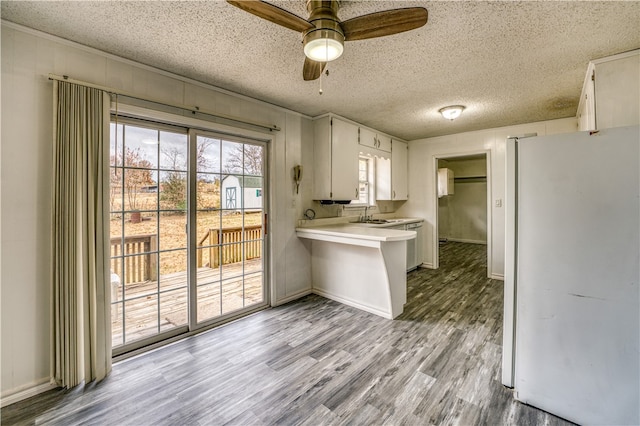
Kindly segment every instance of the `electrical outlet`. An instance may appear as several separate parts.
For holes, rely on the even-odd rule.
[[[502,207],[502,199],[496,199],[495,202],[495,207]]]

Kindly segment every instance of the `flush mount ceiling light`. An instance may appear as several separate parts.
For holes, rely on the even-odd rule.
[[[304,36],[304,54],[310,59],[317,62],[327,62],[332,61],[338,58],[342,55],[344,48],[344,36],[337,27],[337,30],[329,29],[321,29],[311,31]]]
[[[439,111],[445,119],[453,120],[461,115],[462,111],[466,108],[463,106],[459,105],[455,105],[453,106],[448,106],[440,109]]]

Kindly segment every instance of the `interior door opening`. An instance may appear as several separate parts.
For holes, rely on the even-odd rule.
[[[491,256],[490,243],[491,227],[490,169],[487,153],[483,152],[453,156],[439,157],[435,159],[436,171],[436,223],[434,247],[434,259],[437,268],[440,263],[440,251],[448,244],[446,248],[451,250],[455,243],[482,244],[487,246],[487,276],[491,278]],[[452,257],[463,261],[464,255]],[[460,245],[461,250],[464,246]]]

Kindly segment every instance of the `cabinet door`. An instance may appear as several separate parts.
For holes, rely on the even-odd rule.
[[[363,127],[359,127],[359,144],[362,145],[374,148],[377,148],[377,136],[376,132],[375,132]]]
[[[332,184],[332,200],[353,200],[358,199],[358,127],[352,124],[333,117],[332,124],[332,170],[331,174]]]
[[[313,181],[313,200],[327,200],[331,199],[331,187],[332,183],[331,174],[331,162],[332,158],[331,139],[331,118],[327,116],[316,120],[314,124],[314,165],[313,170],[314,174]]]
[[[376,182],[376,200],[392,200],[391,177],[391,160],[387,158],[377,157],[375,159],[376,168],[375,166]]]
[[[392,140],[392,162],[391,166],[392,184],[392,200],[408,200],[408,143]]]
[[[577,114],[578,118],[578,131],[596,130],[595,109],[595,91],[593,78],[593,71],[590,67],[590,72],[592,73],[592,77],[586,80],[584,91],[584,98],[580,105],[580,109]]]
[[[595,74],[595,123],[598,130],[615,127],[634,126],[640,124],[640,99],[638,95],[640,91],[640,56],[636,54],[628,57],[597,64]]]
[[[377,135],[378,149],[379,149],[386,152],[391,152],[392,150],[392,141],[390,137],[383,135],[379,134]]]

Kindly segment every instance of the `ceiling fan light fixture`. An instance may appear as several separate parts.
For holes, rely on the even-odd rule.
[[[462,111],[466,108],[464,106],[460,105],[452,105],[454,106],[449,106],[441,108],[439,111],[444,118],[449,120],[453,120],[461,115]]]
[[[309,32],[304,36],[304,54],[310,59],[317,62],[329,62],[338,58],[342,55],[344,48],[344,36],[338,32],[331,30],[322,29]]]

